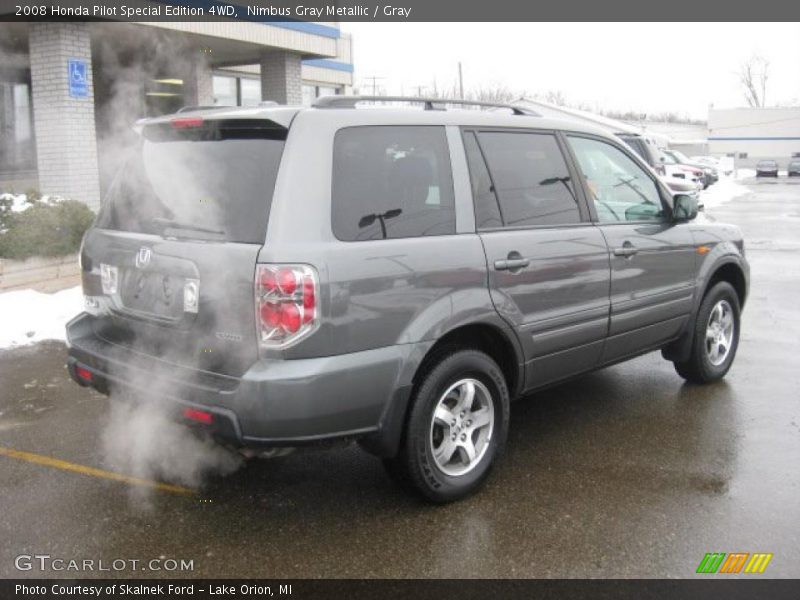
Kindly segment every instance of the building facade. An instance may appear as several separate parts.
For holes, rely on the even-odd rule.
[[[130,126],[139,118],[166,114],[187,106],[256,105],[264,100],[287,104],[307,104],[320,95],[349,93],[353,83],[352,40],[333,23],[177,22],[125,23],[121,22],[0,23],[0,192],[37,189],[42,193],[79,199],[96,209],[113,170],[119,165],[119,149],[131,134]]]
[[[710,109],[708,123],[708,141],[712,155],[727,156],[734,158],[737,167],[752,167],[760,159],[775,159],[783,169],[790,159],[800,157],[800,107],[770,107],[768,108],[756,108]]]

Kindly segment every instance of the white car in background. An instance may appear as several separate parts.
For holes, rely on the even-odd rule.
[[[733,158],[729,157],[724,157],[718,158],[710,156],[693,156],[689,158],[694,162],[708,166],[727,176],[731,175],[734,170]]]
[[[677,179],[682,180],[693,185],[695,189],[699,191],[705,188],[705,174],[701,169],[678,163],[673,157],[666,153],[662,153],[662,160],[665,172],[664,179],[668,181]]]

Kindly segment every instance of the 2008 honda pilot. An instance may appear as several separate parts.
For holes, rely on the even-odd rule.
[[[200,425],[221,441],[243,449],[287,448],[330,440],[353,439],[382,459],[393,476],[440,503],[466,496],[485,480],[506,439],[512,399],[576,375],[659,349],[685,379],[703,384],[724,377],[735,356],[749,273],[739,229],[698,218],[694,198],[671,195],[653,172],[613,135],[577,124],[541,118],[514,107],[452,111],[453,102],[415,100],[423,107],[363,107],[369,98],[332,97],[307,108],[271,106],[184,112],[139,123],[141,142],[111,187],[96,222],[84,238],[81,259],[86,311],[68,324],[69,369],[76,382],[105,391],[119,389],[154,395],[178,417]]]

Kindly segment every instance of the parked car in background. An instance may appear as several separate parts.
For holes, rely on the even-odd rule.
[[[721,380],[735,359],[749,275],[741,232],[734,226],[697,219],[696,199],[671,193],[630,148],[602,129],[529,115],[512,106],[509,114],[492,111],[438,109],[438,103],[470,104],[460,100],[402,99],[424,105],[426,110],[357,107],[387,97],[328,96],[308,108],[280,106],[192,111],[139,121],[140,137],[83,242],[80,265],[86,310],[67,325],[69,372],[78,385],[156,398],[165,411],[230,446],[253,453],[353,440],[382,460],[393,479],[435,502],[450,502],[472,493],[486,480],[507,439],[512,400],[580,374],[659,349],[681,377],[698,384]]]
[[[778,177],[778,163],[773,160],[762,160],[757,163],[756,168],[756,177]]]
[[[629,133],[616,133],[617,137],[624,141],[638,156],[654,170],[673,193],[696,194],[699,188],[695,180],[688,178],[683,171],[665,163],[668,162],[654,141],[639,134]]]
[[[702,163],[694,161],[681,152],[676,150],[664,149],[662,151],[665,156],[670,157],[676,161],[676,163],[683,167],[689,167],[701,171],[704,182],[704,187],[708,187],[719,180],[717,169]]]
[[[800,177],[800,160],[793,160],[788,164],[787,173],[788,177]]]
[[[701,164],[702,165],[711,167],[719,170],[721,166],[721,161],[715,157],[707,156],[691,156],[690,159],[693,163]]]
[[[703,171],[694,167],[679,164],[673,157],[666,154],[662,154],[662,161],[665,171],[665,176],[668,181],[676,179],[684,181],[690,182],[694,188],[699,191],[705,188],[705,180]]]
[[[615,133],[621,139],[631,148],[653,169],[661,176],[666,174],[663,164],[663,154],[654,141],[639,134],[631,133]]]

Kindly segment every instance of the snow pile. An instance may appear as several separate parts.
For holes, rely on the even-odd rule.
[[[717,207],[731,200],[736,197],[750,193],[750,190],[745,186],[740,184],[733,178],[723,178],[716,183],[699,193],[699,200],[703,205],[706,210]],[[741,175],[737,178],[742,178]]]
[[[27,194],[0,193],[0,213],[7,210],[16,213],[23,212],[36,204],[53,205],[59,203],[65,199],[59,196],[43,196],[31,202],[28,199]]]
[[[44,340],[65,340],[65,324],[73,317],[83,310],[83,297],[80,285],[52,294],[41,293],[29,289],[0,293],[0,314],[2,318],[0,329],[0,348],[16,347]]]

